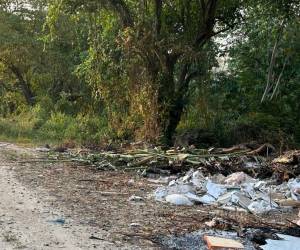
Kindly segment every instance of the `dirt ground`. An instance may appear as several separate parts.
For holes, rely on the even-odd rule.
[[[0,240],[0,249],[121,249],[165,249],[160,243],[160,238],[169,235],[181,235],[206,227],[204,222],[209,221],[216,216],[223,217],[230,222],[221,226],[227,229],[236,230],[240,228],[252,226],[281,227],[287,223],[286,219],[293,220],[297,214],[273,214],[262,218],[249,214],[234,212],[225,212],[215,208],[205,206],[177,207],[162,203],[155,202],[151,194],[160,184],[153,183],[134,172],[110,171],[99,171],[92,167],[78,165],[78,163],[35,161],[43,154],[31,149],[20,147],[10,144],[0,143],[0,227],[1,231]],[[132,201],[128,199],[133,195],[142,197],[142,201],[136,200]]]

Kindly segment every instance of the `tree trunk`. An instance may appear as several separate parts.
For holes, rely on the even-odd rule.
[[[168,72],[170,75],[162,79],[161,85],[162,85],[168,88],[163,93],[159,93],[164,95],[164,103],[160,100],[159,104],[164,106],[160,109],[162,110],[163,118],[161,121],[162,132],[163,136],[163,142],[171,147],[173,144],[175,131],[181,119],[182,114],[186,105],[186,98],[188,93],[190,81],[195,77],[199,75],[199,71],[195,71],[189,74],[190,64],[186,63],[183,67],[180,74],[178,81],[176,83],[177,88],[175,88],[175,83],[173,73],[174,75],[174,70]],[[170,81],[166,85],[166,78]]]
[[[183,95],[180,95],[174,100],[172,105],[170,107],[168,120],[167,121],[166,120],[167,124],[164,134],[165,141],[168,146],[172,146],[173,144],[174,139],[173,137],[176,131],[176,129],[180,121],[183,111],[185,105],[184,104],[184,100]]]
[[[9,66],[10,69],[13,73],[17,79],[19,87],[20,87],[23,94],[28,105],[33,106],[34,106],[35,102],[34,97],[34,95],[28,83],[29,82],[26,82],[20,71],[16,66],[12,65]]]
[[[159,115],[159,119],[158,124],[160,128],[162,137],[162,143],[170,145],[171,141],[169,139],[170,136],[166,136],[170,120],[170,112],[173,108],[172,107],[174,103],[175,86],[174,73],[174,67],[176,62],[176,58],[168,57],[166,58],[166,60],[165,69],[161,72],[157,74],[161,76],[156,78],[158,78],[158,97]]]

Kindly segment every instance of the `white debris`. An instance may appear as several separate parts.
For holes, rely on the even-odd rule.
[[[172,195],[168,195],[166,196],[166,200],[169,204],[170,203],[174,205],[183,205],[190,206],[194,204],[191,200],[184,195],[182,194],[170,194]]]
[[[175,182],[174,184],[166,186],[167,187],[158,187],[154,193],[155,199],[158,201],[164,201],[167,195],[174,194],[179,194],[194,193],[194,189],[192,185],[188,184],[179,184]]]
[[[267,184],[265,181],[257,181],[256,183],[255,181],[253,188],[254,186],[254,188],[259,190],[260,189],[265,189]]]
[[[217,219],[215,218],[211,219],[213,220],[204,223],[205,225],[209,227],[213,227],[216,226],[217,222]]]
[[[159,201],[163,201],[168,194],[166,188],[164,187],[159,187],[155,190],[154,195],[156,200]]]
[[[248,207],[249,210],[253,213],[257,214],[261,214],[266,213],[272,210],[273,209],[270,204],[269,202],[268,204],[268,202],[264,200],[259,200],[261,201],[255,201],[251,203]]]
[[[210,204],[210,205],[215,203],[216,201],[216,199],[210,195],[206,195],[208,194],[205,195],[201,197],[200,196],[200,201],[205,204]]]
[[[294,200],[296,200],[300,201],[300,179],[292,179],[294,180],[290,180],[288,184],[289,188],[290,188],[291,196]]]
[[[128,180],[127,184],[129,185],[133,185],[135,183],[134,179],[129,179],[131,180]]]
[[[251,204],[251,199],[250,199],[241,193],[240,192],[237,192],[233,193],[233,194],[231,198],[232,203],[233,203],[242,207],[243,208],[247,209]]]
[[[232,202],[232,198],[233,194],[237,192],[238,191],[230,191],[232,192],[228,192],[224,194],[218,198],[217,202],[221,204],[229,204],[227,203]]]
[[[36,151],[41,152],[48,152],[51,150],[49,148],[43,147],[39,147],[35,149]]]
[[[280,234],[276,234],[279,235],[277,236],[283,239],[281,240],[273,240],[269,239],[265,242],[267,242],[267,244],[259,247],[264,250],[284,250],[282,249],[291,250],[299,250],[300,248],[300,238],[287,235]]]
[[[172,183],[170,182],[174,180],[178,177],[174,176],[169,176],[167,177],[161,177],[157,179],[148,179],[148,183],[149,182],[156,184],[165,184]]]
[[[137,223],[133,223],[129,224],[129,227],[133,228],[137,228],[141,227],[141,224]]]
[[[187,193],[184,195],[192,201],[200,203],[204,203],[203,202],[202,198],[197,195],[196,195],[192,193]]]
[[[280,208],[278,204],[274,202],[273,197],[281,197],[281,199],[286,199],[292,196],[295,199],[300,199],[300,180],[293,180],[288,183],[284,183],[280,185],[272,185],[270,182],[262,181],[252,178],[245,173],[239,172],[229,175],[228,177],[218,174],[208,178],[205,178],[199,170],[195,171],[191,170],[185,176],[169,182],[169,184],[163,187],[158,187],[154,193],[155,199],[162,202],[167,202],[178,205],[190,205],[199,203],[211,205],[218,204],[222,207],[231,208],[235,210],[239,209],[243,211],[249,211],[256,214],[262,214]]]
[[[176,184],[176,180],[171,180],[173,181],[170,181],[168,185],[170,186],[174,186]]]
[[[236,186],[234,185],[239,185],[247,181],[248,182],[252,182],[255,180],[246,174],[242,172],[237,172],[228,176],[224,181],[227,185],[231,185]]]
[[[131,195],[133,196],[129,197],[128,201],[135,202],[139,202],[144,201],[144,198],[143,198],[139,196]]]
[[[205,177],[203,175],[200,171],[195,171],[192,175],[191,182],[194,186],[199,188],[203,187],[205,181]]]
[[[227,189],[222,185],[213,183],[209,179],[206,185],[207,193],[208,194],[212,196],[216,199],[220,198],[218,197],[226,193]]]

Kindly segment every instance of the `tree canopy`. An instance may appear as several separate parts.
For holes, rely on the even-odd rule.
[[[16,115],[20,110],[37,109],[46,110],[42,118],[47,124],[58,112],[79,119],[86,117],[102,117],[101,126],[105,126],[109,132],[108,138],[132,140],[140,139],[173,144],[176,131],[193,128],[210,130],[216,135],[218,143],[235,143],[238,127],[245,123],[251,127],[259,126],[267,131],[289,134],[292,138],[298,138],[300,132],[295,128],[300,124],[297,99],[299,95],[299,27],[300,5],[299,1],[211,0],[145,0],[141,1],[123,0],[100,0],[2,1],[0,3],[0,77],[1,115]]]

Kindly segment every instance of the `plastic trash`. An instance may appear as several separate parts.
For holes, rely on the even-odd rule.
[[[155,200],[159,201],[163,201],[168,194],[167,189],[164,187],[159,187],[155,190],[154,194]]]
[[[223,204],[227,204],[231,202],[232,202],[232,195],[238,191],[230,191],[232,192],[228,192],[220,196],[219,197],[217,200],[218,203]]]
[[[176,184],[169,186],[171,185],[164,187],[158,187],[154,193],[155,199],[158,201],[164,201],[165,197],[168,195],[175,194],[179,194],[194,193],[196,188],[189,184],[180,184],[176,183]]]
[[[35,149],[36,151],[41,152],[48,152],[51,150],[49,148],[43,147],[39,147]]]
[[[129,197],[128,201],[133,202],[139,202],[144,201],[144,198],[140,197],[141,196],[131,195],[133,196]]]
[[[296,200],[300,201],[300,179],[296,179],[289,181],[288,185],[290,189],[291,195],[291,197],[295,200]]]
[[[282,239],[283,240],[272,240],[270,239],[266,240],[267,244],[262,246],[259,246],[264,250],[284,250],[282,249],[291,250],[299,250],[300,248],[300,238],[287,235],[279,234],[276,235]]]
[[[51,220],[46,221],[53,224],[55,224],[64,225],[65,223],[65,219],[63,218],[57,218],[59,219]]]
[[[190,199],[185,196],[186,195],[180,194],[170,194],[172,195],[168,195],[166,196],[166,200],[169,204],[170,203],[174,205],[180,205],[178,206],[183,205],[190,206],[194,204],[193,202],[189,200]]]
[[[171,204],[195,204],[200,203],[209,205],[218,204],[223,208],[229,209],[233,211],[239,210],[244,212],[249,211],[255,214],[262,214],[280,208],[279,203],[274,202],[275,199],[278,202],[291,196],[292,195],[294,203],[300,201],[300,179],[295,179],[280,185],[273,185],[269,182],[255,179],[242,172],[237,172],[226,177],[220,174],[205,178],[200,170],[190,170],[184,177],[178,178],[175,180],[170,180],[169,184],[164,187],[158,187],[154,193],[156,201],[166,202],[166,196]],[[173,199],[174,197],[179,199],[170,200],[170,197]],[[171,195],[178,195],[178,196],[169,196]]]
[[[192,193],[186,193],[185,196],[187,197],[192,201],[200,203],[203,203],[203,200],[199,196]]]
[[[219,196],[223,195],[227,191],[226,187],[222,186],[224,185],[216,184],[214,183],[209,180],[208,181],[206,185],[207,193],[208,194],[212,196],[216,199],[218,199]]]
[[[253,182],[254,179],[249,176],[246,174],[242,172],[237,172],[232,174],[227,177],[226,178],[224,181],[227,185],[239,185],[247,181],[248,182]]]
[[[204,195],[201,197],[200,196],[200,201],[205,204],[209,204],[210,205],[215,203],[216,201],[216,199],[210,195],[206,195],[208,194]]]
[[[193,185],[199,188],[202,188],[205,181],[205,179],[203,175],[200,171],[196,171],[192,174],[192,178],[191,181]]]
[[[243,208],[247,209],[250,205],[251,203],[251,199],[250,199],[241,193],[237,192],[236,192],[232,194],[231,200],[233,203],[238,205],[242,207]]]
[[[264,200],[259,200],[261,201],[255,201],[251,203],[248,207],[248,208],[252,213],[257,214],[261,214],[266,213],[272,210],[273,209],[270,205],[270,203]]]

